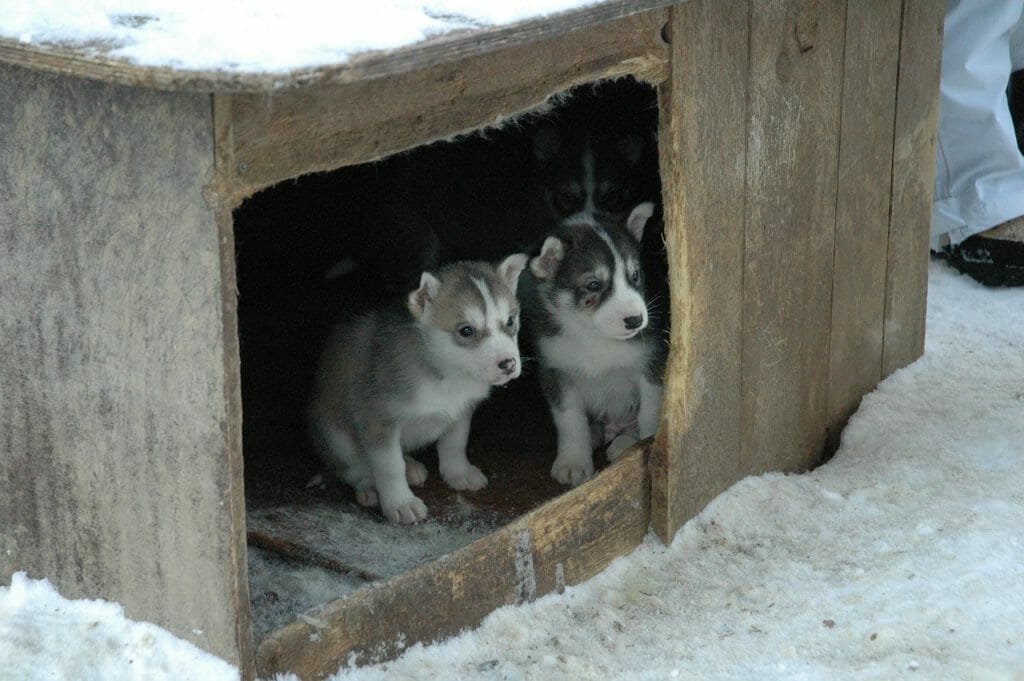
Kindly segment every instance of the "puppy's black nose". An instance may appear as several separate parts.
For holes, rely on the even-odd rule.
[[[624,318],[624,324],[627,330],[634,330],[640,327],[643,323],[643,319],[642,315],[635,315]]]
[[[517,363],[516,359],[512,358],[507,358],[498,363],[498,365],[502,372],[507,375],[512,373],[515,371]]]

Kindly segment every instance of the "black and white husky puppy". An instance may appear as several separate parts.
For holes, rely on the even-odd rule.
[[[321,357],[310,413],[312,431],[324,460],[336,476],[354,488],[359,504],[380,507],[386,517],[397,523],[413,523],[427,518],[427,508],[408,486],[422,484],[427,476],[427,468],[407,454],[436,441],[441,475],[448,486],[458,490],[477,490],[488,484],[485,475],[467,460],[466,447],[472,414],[491,389],[521,375],[521,365],[518,347],[519,307],[515,293],[519,277],[527,262],[525,253],[508,256],[497,267],[481,262],[458,262],[445,266],[435,275],[424,271],[417,289],[408,294],[405,304],[374,309],[338,325],[329,339]]]
[[[631,209],[640,202],[655,197],[657,189],[645,185],[641,180],[649,163],[644,163],[651,151],[641,135],[631,132],[608,132],[585,127],[558,129],[550,124],[538,128],[532,140],[538,175],[546,204],[556,221],[589,218],[602,227],[623,224]]]
[[[519,288],[525,325],[539,357],[541,389],[550,407],[557,433],[557,455],[550,474],[560,483],[576,485],[588,479],[594,472],[592,449],[606,445],[609,460],[616,459],[628,445],[654,434],[660,410],[665,344],[658,331],[651,328],[651,312],[645,297],[639,242],[654,206],[646,201],[631,212],[624,226],[602,226],[585,215],[568,220],[544,240],[539,254],[530,260],[528,274],[521,279]]]

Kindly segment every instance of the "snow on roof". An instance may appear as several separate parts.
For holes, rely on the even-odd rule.
[[[0,0],[0,38],[36,45],[62,45],[145,66],[204,71],[252,72],[281,72],[341,63],[360,52],[396,49],[451,31],[492,27],[542,17],[593,4],[594,0],[379,0],[372,2],[305,0],[149,0]]]

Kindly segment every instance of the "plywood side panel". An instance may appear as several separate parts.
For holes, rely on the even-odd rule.
[[[817,2],[813,0],[778,0],[752,3],[747,194],[748,215],[745,244],[743,379],[743,455],[745,472],[757,473],[769,470],[802,470],[817,460],[824,446],[827,417],[829,352],[840,108],[846,2]]]
[[[721,491],[740,478],[741,379],[740,374],[745,208],[744,204],[749,3],[745,0],[698,0],[675,7],[671,19],[671,76],[659,91],[661,118],[659,142],[671,284],[672,321],[671,344],[660,428],[651,457],[653,490],[652,523],[661,540],[669,542],[678,528]]]
[[[226,319],[222,262],[216,209],[203,195],[212,180],[214,162],[210,97],[129,89],[0,65],[0,335],[4,340],[0,372],[0,584],[17,571],[50,579],[67,598],[98,597],[121,602],[130,618],[152,621],[237,665],[244,661],[249,633],[239,610],[247,606],[245,575],[238,573],[239,555],[244,555],[244,532],[238,511],[241,477],[236,425],[226,404],[237,353],[225,337]]]
[[[306,681],[324,678],[349,659],[359,663],[389,659],[415,643],[436,641],[478,625],[485,616],[502,605],[525,602],[563,586],[580,583],[603,569],[610,561],[635,549],[646,535],[650,518],[649,491],[650,482],[643,445],[634,448],[596,477],[469,546],[389,580],[373,585],[311,612],[268,637],[258,647],[258,674],[265,679],[278,672],[291,671]]]
[[[935,151],[944,3],[927,0],[904,0],[901,32],[899,73],[893,154],[891,217],[888,244],[884,341],[882,376],[886,376],[919,357],[924,349],[930,219],[935,167]]]
[[[845,424],[859,404],[861,397],[875,387],[881,376],[886,280],[893,135],[902,0],[866,0],[848,3],[847,10],[833,274],[828,407],[828,446],[833,451]]]
[[[556,37],[550,37],[501,50],[374,79],[317,88],[264,94],[237,94],[231,97],[235,164],[238,172],[237,194],[241,195],[301,174],[379,159],[395,152],[497,123],[506,117],[541,105],[549,95],[586,81],[632,74],[657,82],[664,76],[667,48],[660,36],[668,10],[652,10]]]

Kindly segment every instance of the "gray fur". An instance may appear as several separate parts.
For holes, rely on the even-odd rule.
[[[370,506],[380,502],[383,512],[396,522],[414,522],[426,518],[426,509],[405,483],[418,484],[426,478],[426,469],[407,454],[437,441],[442,477],[455,489],[479,489],[487,479],[465,459],[465,442],[473,409],[488,395],[491,387],[519,376],[520,364],[516,341],[518,306],[513,289],[527,258],[522,254],[510,256],[497,267],[481,262],[455,262],[434,275],[423,273],[419,289],[410,293],[404,307],[394,302],[338,324],[322,352],[310,414],[313,437],[324,460],[336,476],[355,488],[358,502]],[[467,339],[459,331],[471,325],[475,333]],[[514,317],[515,324],[508,327],[507,320]]]

